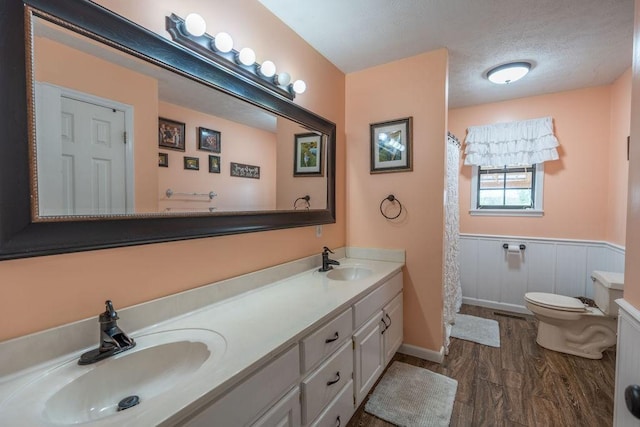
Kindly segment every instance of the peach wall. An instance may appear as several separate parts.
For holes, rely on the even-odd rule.
[[[278,123],[278,152],[277,157],[278,161],[277,174],[277,194],[276,201],[278,210],[288,210],[293,209],[295,200],[306,195],[310,196],[309,203],[312,209],[325,209],[327,205],[326,166],[323,166],[323,176],[319,177],[315,176],[293,176],[294,152],[295,135],[309,133],[309,130],[301,127],[292,121],[279,118]],[[321,162],[326,165],[326,148],[323,144]],[[300,210],[306,208],[304,201],[298,201],[296,205]]]
[[[640,310],[640,175],[640,0],[635,0],[635,11],[634,42],[632,68],[631,126],[631,135],[628,202],[626,238],[626,254],[624,299]]]
[[[445,48],[347,75],[346,118],[347,141],[347,198],[349,202],[347,208],[348,225],[347,241],[350,246],[393,248],[406,248],[406,262],[404,282],[404,343],[439,352],[443,343],[442,294],[443,232],[443,199],[445,168],[445,143],[446,139],[448,54]],[[370,123],[382,122],[409,116],[413,116],[413,172],[370,174]],[[403,204],[404,212],[398,220],[387,220],[379,212],[379,204],[388,194],[394,194]]]
[[[102,311],[104,300],[112,299],[117,307],[124,307],[320,252],[322,246],[337,247],[345,245],[345,139],[344,134],[345,76],[261,5],[252,0],[236,0],[231,8],[225,0],[199,1],[140,0],[133,2],[99,0],[101,4],[148,28],[163,33],[164,17],[172,11],[183,16],[195,9],[206,18],[211,31],[227,30],[241,46],[250,45],[258,52],[258,58],[267,57],[296,77],[301,76],[308,84],[308,91],[297,98],[295,102],[337,123],[337,223],[323,226],[323,238],[315,238],[315,227],[308,227],[131,247],[7,261],[0,262],[0,311],[5,319],[12,319],[0,328],[0,341],[95,315]],[[157,150],[152,167],[157,170]],[[155,131],[152,140],[156,141]]]
[[[466,135],[466,129],[470,126],[529,119],[548,116],[553,117],[555,133],[559,141],[560,160],[545,163],[544,200],[544,217],[482,217],[469,215],[470,198],[471,166],[462,166],[459,184],[460,204],[460,233],[599,240],[606,240],[608,211],[606,207],[609,175],[609,153],[611,102],[611,91],[609,86],[596,87],[449,110],[449,129],[463,141]]]
[[[631,102],[631,67],[611,85],[611,114],[609,154],[609,174],[606,227],[606,241],[625,246],[625,241],[628,182],[629,161],[627,159],[627,138],[630,134]]]
[[[157,107],[158,93],[157,83],[155,79],[50,40],[42,38],[36,38],[34,51],[36,80],[53,84],[133,106],[135,127],[133,136],[135,171],[135,212],[158,212],[158,203],[155,195],[157,192],[157,140],[156,131],[158,111]]]
[[[216,211],[269,210],[276,209],[276,135],[272,132],[250,127],[165,102],[160,102],[159,109],[160,116],[185,123],[185,151],[159,150],[168,154],[169,160],[169,168],[158,168],[158,196],[161,208],[186,209],[216,207]],[[221,132],[221,154],[216,154],[197,149],[198,126]],[[260,179],[236,177],[230,176],[230,162],[260,166]],[[208,193],[213,190],[217,195],[210,203],[202,202],[203,198],[173,196],[170,200],[166,200],[166,191],[168,187],[177,192],[187,192]],[[186,156],[199,158],[200,171],[184,170],[183,159]],[[208,165],[209,155],[220,156],[220,173],[209,173]]]

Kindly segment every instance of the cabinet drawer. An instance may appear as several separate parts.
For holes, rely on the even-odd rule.
[[[258,415],[271,405],[296,383],[299,378],[299,349],[296,345],[268,364],[260,369],[250,377],[185,423],[188,426],[197,426],[208,427],[213,425],[226,426],[238,426],[247,425],[256,419]]]
[[[351,379],[318,418],[311,425],[311,427],[333,427],[346,426],[355,410],[353,398],[353,382]]]
[[[380,309],[398,293],[402,290],[403,284],[403,276],[401,271],[378,288],[358,302],[354,306],[354,327],[356,329],[371,317],[376,311]]]
[[[321,411],[338,393],[344,386],[348,382],[352,379],[353,367],[353,357],[352,342],[349,340],[343,344],[341,348],[302,382],[303,400],[302,410],[303,420],[303,424],[308,423],[316,418]]]
[[[302,369],[302,374],[307,372],[323,359],[337,349],[346,339],[350,337],[353,330],[352,325],[352,309],[350,308],[318,330],[302,340],[301,347]]]

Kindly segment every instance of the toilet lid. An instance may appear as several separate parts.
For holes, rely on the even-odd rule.
[[[525,300],[533,304],[548,308],[569,311],[581,312],[586,310],[585,306],[581,301],[576,298],[548,293],[537,292],[525,293]]]

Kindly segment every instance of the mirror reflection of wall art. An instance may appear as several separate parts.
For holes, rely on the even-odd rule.
[[[323,177],[322,158],[322,136],[315,133],[295,134],[294,151],[294,171],[293,176],[316,176]]]
[[[168,153],[158,153],[158,166],[161,167],[167,167],[169,166],[168,157]]]
[[[191,170],[199,170],[199,158],[195,157],[189,157],[185,156],[184,159],[184,169]]]
[[[260,166],[249,165],[231,162],[230,165],[230,176],[260,179]]]
[[[168,119],[163,118],[159,118],[159,146],[163,148],[174,149],[174,150],[185,151],[185,124],[183,123]]]
[[[221,153],[221,132],[213,130],[202,127],[198,127],[198,150],[208,151],[214,153]]]
[[[370,173],[399,172],[412,170],[412,117],[370,124],[371,144],[371,160]]]
[[[210,155],[209,156],[209,172],[212,173],[220,173],[220,156]]]

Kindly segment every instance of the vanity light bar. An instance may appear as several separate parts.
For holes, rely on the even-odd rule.
[[[205,32],[206,26],[205,21],[197,14],[188,14],[189,23],[176,15],[166,16],[166,28],[171,36],[173,41],[197,53],[225,69],[232,71],[288,99],[293,100],[296,94],[302,94],[306,89],[306,83],[300,79],[290,84],[291,78],[287,72],[276,74],[275,64],[271,61],[264,61],[260,64],[256,63],[255,51],[246,47],[239,51],[232,48],[234,42],[227,33],[218,33],[214,38]]]

